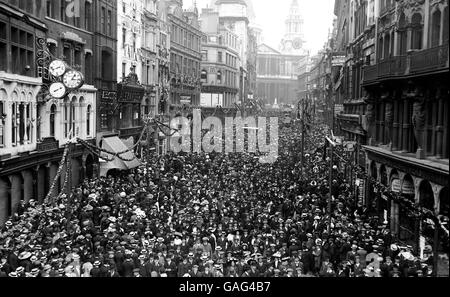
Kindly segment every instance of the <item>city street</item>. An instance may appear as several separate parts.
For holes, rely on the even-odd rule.
[[[35,201],[20,205],[17,214],[6,223],[1,235],[2,271],[10,276],[125,277],[137,276],[148,277],[224,277],[234,276],[273,277],[335,277],[381,276],[386,277],[427,276],[432,274],[433,260],[427,253],[422,260],[413,252],[411,246],[403,245],[392,237],[386,223],[374,216],[355,199],[351,186],[341,170],[343,163],[337,160],[333,164],[332,180],[331,219],[329,210],[329,157],[324,150],[326,129],[315,129],[308,134],[303,176],[299,178],[300,127],[295,125],[280,132],[280,158],[273,165],[260,165],[253,154],[209,154],[177,156],[170,154],[151,160],[149,166],[143,166],[121,177],[87,180],[73,191],[71,200],[63,194],[58,202],[44,207],[37,205]],[[147,187],[146,169],[150,171],[151,181]],[[171,165],[180,158],[182,167]],[[432,252],[430,246],[425,253]]]
[[[272,1],[230,0],[120,0],[10,1],[0,1],[0,278],[68,277],[109,278],[139,277],[154,278],[247,278],[303,277],[320,278],[432,278],[449,276],[449,182],[448,109],[449,31],[448,0],[323,0],[319,1],[283,0],[274,9]],[[220,287],[188,280],[178,287],[178,292],[209,293]],[[263,283],[235,282],[221,287],[227,292],[250,287],[262,288]]]

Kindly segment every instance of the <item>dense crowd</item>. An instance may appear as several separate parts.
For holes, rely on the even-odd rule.
[[[329,159],[323,151],[325,128],[315,128],[307,137],[304,172],[300,177],[300,137],[297,126],[280,130],[280,147],[278,160],[273,164],[260,164],[255,154],[200,154],[168,155],[157,157],[149,164],[122,175],[85,181],[68,197],[63,196],[59,204],[53,207],[44,207],[33,200],[19,206],[18,212],[3,227],[0,234],[0,277],[329,277],[419,277],[432,275],[432,257],[427,246],[424,259],[420,259],[413,255],[411,247],[398,244],[391,235],[386,221],[369,214],[366,208],[355,200],[351,186],[340,173],[336,173],[332,185],[331,220],[327,210],[329,198]]]

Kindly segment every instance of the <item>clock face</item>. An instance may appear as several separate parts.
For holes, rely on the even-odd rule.
[[[66,87],[70,89],[75,89],[81,87],[83,84],[83,77],[81,73],[80,72],[71,70],[72,71],[68,71],[63,77],[63,82]]]
[[[301,38],[296,38],[294,41],[294,48],[296,49],[300,49],[302,46],[302,42]]]
[[[67,68],[65,63],[63,61],[59,60],[54,60],[56,61],[52,61],[49,66],[49,70],[52,75],[57,77],[61,76],[65,73]]]
[[[49,90],[51,96],[57,99],[60,99],[64,97],[66,93],[67,90],[65,86],[61,83],[57,82],[50,85]]]

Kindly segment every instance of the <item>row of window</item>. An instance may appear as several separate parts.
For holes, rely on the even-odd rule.
[[[5,22],[0,22],[0,70],[6,71],[10,73],[31,76],[35,77],[34,48],[34,34],[31,32],[17,27]]]
[[[199,36],[183,28],[182,28],[175,24],[172,24],[170,35],[171,41],[184,46],[195,51],[199,52],[201,47],[200,41],[201,43],[201,41]]]
[[[424,28],[421,14],[417,13],[413,15],[410,26],[407,27],[405,15],[402,13],[399,20],[399,26],[400,30],[397,32],[398,40],[398,55],[405,55],[408,49],[412,49],[419,50],[423,48],[423,43]],[[429,29],[430,47],[435,47],[441,45],[446,42],[448,42],[449,30],[448,32],[449,25],[448,6],[444,10],[444,18],[440,10],[435,10],[431,16],[431,18]],[[380,60],[395,55],[394,50],[394,44],[395,34],[387,33],[379,38],[378,45],[378,54]],[[410,38],[408,43],[408,32],[410,32]]]
[[[176,73],[179,74],[183,74],[187,75],[188,74],[197,77],[199,76],[200,64],[198,61],[172,53],[170,55],[171,71]]]
[[[208,81],[209,78],[207,69],[206,71],[204,68],[201,72],[201,74],[200,78],[202,83],[210,84],[214,84],[221,85],[222,83],[227,86],[230,87],[236,88],[237,86],[237,74],[234,72],[227,70],[223,70],[223,74],[221,70],[217,71],[216,78],[211,81]],[[226,80],[222,81],[224,75]]]
[[[31,103],[19,102],[14,102],[11,106],[11,114],[9,118],[10,122],[11,144],[12,146],[23,145],[33,142],[34,137],[33,132],[33,126],[37,123],[37,133],[36,137],[38,141],[43,137],[41,129],[40,122],[36,122],[36,118],[39,118],[39,109],[34,117]],[[73,129],[75,136],[79,136],[80,132],[77,128],[77,122],[76,117],[78,116],[76,108],[72,106],[72,118],[70,122],[70,106],[69,102],[66,102],[63,108],[63,120],[62,118],[64,138],[68,138],[70,130]],[[57,108],[55,104],[53,104],[50,109],[49,122],[49,136],[54,137],[56,136],[55,132],[57,123],[56,120]],[[91,129],[91,123],[93,114],[91,105],[88,105],[86,109],[86,119],[85,124],[86,132],[86,136],[90,136],[92,134]],[[0,125],[0,147],[5,147],[5,122],[2,121]],[[4,109],[4,102],[0,100],[0,114],[6,115],[6,111]],[[4,118],[8,120],[8,115]]]
[[[24,0],[10,0],[9,3],[15,6],[17,6],[21,9],[24,10],[29,13],[33,14],[34,10],[34,1]]]
[[[237,49],[238,47],[238,37],[228,32],[225,32],[221,34],[222,38],[222,40],[224,39],[225,41],[224,44],[234,49]]]

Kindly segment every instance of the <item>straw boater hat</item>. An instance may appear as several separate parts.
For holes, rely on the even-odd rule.
[[[29,252],[24,252],[20,253],[20,254],[18,258],[20,260],[24,260],[29,258],[33,255]]]

